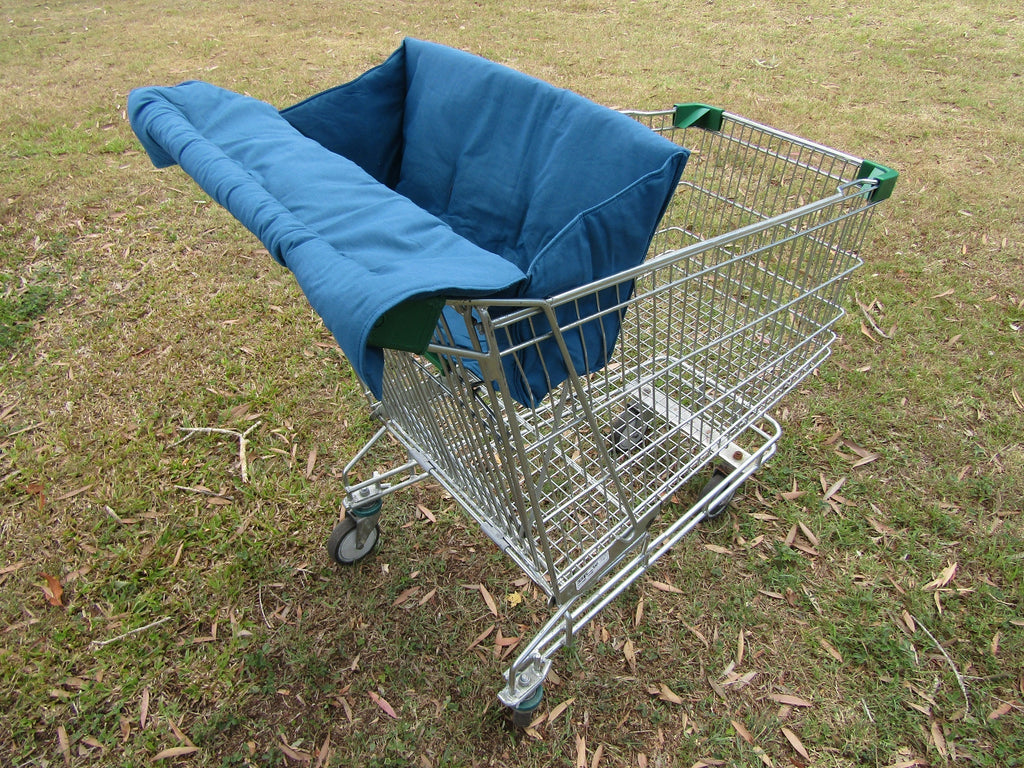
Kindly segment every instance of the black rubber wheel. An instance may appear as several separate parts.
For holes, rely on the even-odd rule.
[[[344,565],[354,564],[370,554],[378,542],[380,535],[379,525],[374,527],[361,548],[357,543],[356,521],[354,517],[347,516],[333,529],[326,546],[330,557],[337,563]]]
[[[539,686],[525,701],[517,707],[511,709],[511,716],[512,724],[519,729],[526,729],[533,721],[535,713],[543,698],[543,687]]]
[[[721,470],[716,468],[713,472],[712,476],[700,492],[700,498],[702,499],[714,493],[719,486],[727,480],[728,474]],[[706,511],[706,519],[712,519],[716,518],[726,511],[737,489],[734,489],[725,496],[708,507]]]
[[[631,405],[612,419],[610,438],[612,448],[619,454],[627,456],[639,450],[644,444],[649,428],[639,407]]]

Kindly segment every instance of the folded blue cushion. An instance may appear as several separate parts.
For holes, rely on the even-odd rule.
[[[295,276],[312,305],[323,318],[364,382],[379,396],[383,355],[368,343],[370,330],[387,311],[409,298],[510,297],[546,299],[641,263],[689,153],[621,114],[506,67],[444,46],[408,38],[388,60],[351,82],[316,95],[279,113],[264,103],[202,83],[134,90],[129,99],[130,122],[156,166],[179,163],[210,195],[240,219]],[[565,338],[569,365],[551,337],[529,344],[550,329],[536,320],[514,324],[497,340],[502,350],[528,345],[503,360],[507,392],[522,404],[533,405],[568,376],[570,368],[581,374],[603,367],[617,340],[619,312],[590,317],[597,309],[627,298],[629,282],[558,309],[558,324],[585,322]]]
[[[142,88],[129,94],[129,115],[133,127],[157,167],[177,163],[212,197],[256,235],[279,262],[291,269],[311,304],[330,329],[362,380],[379,395],[383,362],[381,350],[367,345],[370,331],[385,312],[407,299],[435,296],[460,297],[492,295],[521,283],[526,277],[514,264],[469,242],[436,217],[379,182],[352,161],[303,136],[270,105],[205,83],[191,82],[168,88]]]

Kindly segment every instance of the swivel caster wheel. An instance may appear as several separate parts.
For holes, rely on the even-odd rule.
[[[728,480],[728,474],[720,469],[715,468],[711,477],[700,492],[699,498],[703,499],[713,494],[719,486]],[[737,489],[734,489],[718,500],[708,506],[705,514],[706,518],[710,520],[718,517],[726,511]]]
[[[543,687],[538,685],[538,688],[516,707],[511,708],[511,719],[514,726],[519,729],[524,729],[528,727],[534,719],[534,715],[543,698]]]
[[[611,446],[619,455],[626,456],[633,454],[643,447],[649,430],[649,426],[638,404],[630,404],[612,420],[610,438]]]
[[[378,500],[371,508],[364,510],[352,510],[336,525],[329,538],[326,546],[329,555],[334,562],[344,565],[351,565],[361,560],[372,552],[380,539],[380,529],[377,523],[381,504]]]

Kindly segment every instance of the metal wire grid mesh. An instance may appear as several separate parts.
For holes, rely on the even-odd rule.
[[[402,438],[489,534],[539,585],[560,602],[581,592],[616,560],[644,543],[649,523],[678,489],[724,450],[755,451],[736,442],[829,354],[844,278],[861,263],[856,255],[870,212],[866,198],[850,185],[858,169],[857,160],[746,122],[727,119],[719,132],[671,127],[671,112],[637,116],[653,128],[693,150],[687,171],[654,239],[646,267],[553,300],[546,308],[470,301],[454,306],[478,347],[475,351],[456,350],[446,314],[434,339],[441,367],[404,353],[388,352],[383,401],[387,418]],[[552,387],[551,395],[533,408],[515,404],[508,395],[504,376],[526,371],[526,357],[544,362],[539,345],[589,329],[608,332],[600,318],[614,313],[622,320],[617,339],[604,339],[615,355],[599,372]]]

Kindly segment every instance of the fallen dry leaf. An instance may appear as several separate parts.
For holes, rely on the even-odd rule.
[[[861,458],[852,465],[853,468],[857,468],[864,466],[877,460],[881,458],[881,454],[875,453],[871,453]]]
[[[322,768],[330,756],[330,735],[328,734],[319,751],[315,762],[313,768]]]
[[[584,736],[576,734],[575,739],[577,755],[576,762],[576,768],[587,768],[586,753],[586,741]]]
[[[91,489],[94,484],[91,484],[84,486],[65,493],[55,498],[54,501],[63,501],[72,498],[85,492]]]
[[[489,628],[485,630],[479,635],[474,640],[467,648],[467,650],[471,650],[478,645],[490,635],[496,629],[496,625],[492,624]]]
[[[497,605],[494,599],[485,587],[481,584],[478,588],[483,599],[491,613],[496,617],[498,617],[498,612]]]
[[[62,600],[63,588],[58,578],[46,573],[39,574],[45,579],[46,583],[42,588],[47,601],[51,605],[57,607],[65,607]]]
[[[988,714],[987,720],[996,720],[1010,712],[1013,708],[1013,704],[1005,702]]]
[[[664,701],[679,705],[683,705],[683,700],[665,684],[661,682],[659,689],[659,698]]]
[[[106,750],[106,748],[96,737],[86,736],[81,739],[81,744],[92,749],[97,749],[102,752]],[[81,747],[79,750],[79,756],[84,755]]]
[[[382,697],[374,691],[369,691],[369,696],[377,705],[386,714],[393,719],[398,719],[398,716],[392,706]]]
[[[733,554],[732,550],[727,548],[712,544],[705,544],[705,549],[712,552],[723,555],[730,556]]]
[[[938,721],[932,720],[930,729],[932,741],[940,755],[945,759],[949,755],[942,727]]]
[[[871,517],[867,517],[866,520],[877,532],[883,535],[892,535],[896,534],[896,530],[890,527],[891,526],[886,525]]]
[[[699,631],[699,630],[692,626],[684,623],[684,626],[698,638],[708,648],[710,648],[710,643],[706,636]]]
[[[809,754],[799,738],[793,731],[786,727],[782,727],[781,731],[794,750],[802,757],[806,760],[810,760]]]
[[[416,586],[407,589],[400,593],[392,603],[392,607],[396,607],[405,602],[414,595],[420,591],[420,587]]]
[[[650,583],[654,588],[664,592],[679,594],[684,594],[684,591],[672,585],[658,581],[651,581]]]
[[[547,717],[548,722],[551,723],[559,716],[570,706],[575,702],[575,698],[570,698],[553,708]]]
[[[812,707],[812,702],[796,696],[785,694],[769,694],[768,698],[778,703],[798,707]]]
[[[57,729],[59,745],[66,765],[71,766],[71,761],[70,744],[66,728],[61,724]]]
[[[740,690],[747,686],[760,673],[756,671],[751,671],[741,675],[735,672],[730,673],[725,680],[719,681],[722,687],[728,686]]]
[[[199,751],[199,748],[194,746],[180,746],[165,749],[156,754],[152,759],[153,762],[165,759],[189,755]]]
[[[930,707],[917,704],[915,702],[908,700],[903,702],[909,707],[917,711],[926,716],[931,717],[931,711]]]
[[[417,504],[416,506],[418,510],[427,520],[433,524],[436,524],[437,521],[435,516],[428,508],[421,504]]]
[[[296,750],[286,743],[283,736],[280,736],[280,744],[278,745],[284,754],[290,759],[297,762],[308,763],[312,761],[312,756],[303,751]]]
[[[839,650],[826,640],[819,638],[818,641],[825,651],[834,659],[840,663],[844,663],[844,659]]]
[[[823,500],[827,501],[835,495],[843,486],[846,482],[847,478],[843,477],[838,480],[826,489],[825,490],[824,477],[821,477],[824,493]]]
[[[716,682],[713,678],[709,676],[706,680],[714,692],[720,696],[724,700],[728,700],[728,695],[723,687]]]
[[[39,483],[30,483],[25,488],[26,492],[37,497],[38,508],[41,513],[44,507],[46,497],[44,484]]]
[[[815,534],[801,521],[798,524],[802,533],[812,546],[816,547],[819,546],[819,541]]]
[[[180,728],[175,722],[174,720],[169,717],[167,719],[172,731],[179,740],[188,746],[195,746],[193,742],[189,738]]]
[[[916,632],[916,623],[914,619],[910,613],[904,609],[902,612],[902,617],[908,628],[912,634]]]
[[[599,766],[604,750],[603,744],[599,744],[595,751],[590,764],[590,768],[599,768]]]
[[[623,647],[623,653],[628,666],[633,674],[637,673],[635,649],[633,642],[627,639]]]
[[[954,562],[949,564],[935,579],[924,586],[923,590],[933,590],[941,588],[950,583],[954,577],[958,568],[958,564]]]
[[[753,745],[754,741],[753,736],[743,724],[737,720],[733,719],[730,722],[737,734],[748,744]]]

